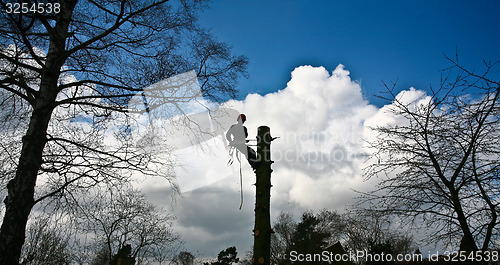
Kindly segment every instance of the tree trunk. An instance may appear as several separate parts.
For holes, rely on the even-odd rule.
[[[270,133],[270,128],[266,126],[261,126],[258,128],[257,147],[258,158],[260,161],[260,165],[257,169],[256,174],[256,196],[255,213],[254,242],[252,264],[263,265],[267,265],[271,264],[270,261],[271,234],[270,209],[271,171],[272,173],[271,165],[273,162],[271,159],[270,144],[272,140]]]
[[[467,218],[464,213],[460,200],[458,198],[458,192],[454,189],[450,189],[450,191],[455,210],[463,235],[460,245],[460,251],[472,252],[478,250],[476,243],[472,234],[469,226],[467,222]]]
[[[61,1],[61,12],[57,15],[56,24],[50,34],[50,43],[45,63],[41,71],[41,79],[39,91],[33,105],[33,110],[27,132],[22,140],[23,144],[15,176],[7,185],[8,194],[4,201],[6,209],[2,225],[0,229],[0,265],[9,265],[18,264],[25,238],[26,225],[31,211],[34,205],[34,193],[38,172],[41,166],[43,150],[47,141],[47,130],[58,92],[58,81],[61,69],[68,55],[65,49],[67,34],[73,10],[78,0]]]
[[[8,184],[8,195],[5,199],[6,210],[0,232],[0,262],[1,265],[7,265],[18,264],[22,248],[25,238],[25,230],[29,215],[34,204],[34,192],[38,171],[42,162],[42,154],[46,141],[46,133],[47,125],[51,115],[51,111],[43,110],[34,110],[31,118],[29,128],[27,133],[23,138],[23,145],[15,177]]]

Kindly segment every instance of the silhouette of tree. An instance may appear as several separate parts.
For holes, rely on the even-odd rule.
[[[291,213],[282,212],[273,224],[273,234],[271,240],[271,264],[291,264],[289,253],[292,251],[297,251],[297,253],[308,254],[321,253],[328,246],[339,240],[345,231],[343,222],[341,216],[334,211],[323,210],[316,214],[309,211],[303,213],[300,222],[295,222]]]
[[[378,210],[386,214],[398,214],[409,224],[423,224],[434,229],[431,241],[441,241],[448,245],[460,245],[460,249],[466,251],[486,250],[497,246],[498,232],[498,206],[500,202],[500,128],[500,112],[499,103],[500,83],[489,78],[489,73],[494,72],[494,64],[486,62],[486,71],[478,75],[460,66],[457,59],[449,59],[452,65],[439,90],[435,91],[430,95],[413,99],[403,93],[396,95],[393,87],[388,89],[392,104],[386,110],[396,120],[400,121],[373,128],[377,134],[377,138],[371,142],[371,146],[375,151],[373,157],[375,162],[367,168],[367,178],[388,176],[382,179],[376,191],[364,195],[365,201],[373,201]]]
[[[218,254],[217,261],[209,263],[204,263],[204,265],[232,265],[233,263],[237,263],[239,262],[239,258],[237,258],[237,253],[236,248],[237,247],[234,246],[230,247],[225,250],[223,250]]]
[[[0,80],[2,112],[2,140],[1,144],[2,188],[7,190],[5,213],[0,231],[0,264],[16,264],[19,260],[27,222],[34,205],[47,200],[71,199],[71,192],[82,189],[89,189],[101,182],[113,187],[113,182],[126,182],[132,171],[147,175],[160,175],[172,181],[171,173],[167,170],[169,162],[155,159],[153,154],[140,150],[127,139],[131,111],[143,112],[168,103],[174,108],[187,99],[177,97],[168,89],[156,91],[151,102],[145,103],[147,109],[133,110],[127,104],[132,96],[142,92],[146,86],[177,74],[195,69],[204,96],[214,100],[235,95],[235,85],[238,78],[245,75],[247,60],[244,56],[233,56],[228,45],[216,41],[197,23],[196,13],[204,7],[203,1],[195,0],[95,1],[57,0],[57,8],[43,13],[0,13]],[[104,139],[106,130],[119,124],[123,129],[115,132],[115,138],[121,141],[110,147],[108,139]],[[151,164],[157,164],[159,170],[151,170]],[[5,11],[5,1],[1,1],[1,6]]]
[[[118,265],[120,259],[130,259],[132,264],[136,263],[135,262],[135,260],[132,256],[132,248],[130,244],[125,244],[118,250],[117,254],[115,254],[111,260],[110,265]]]
[[[296,251],[297,253],[308,254],[320,254],[328,245],[327,239],[330,237],[330,234],[319,229],[320,220],[310,212],[303,213],[301,221],[297,225],[292,237],[291,243],[292,243],[290,251]],[[310,263],[307,261],[298,261],[293,264],[305,264]],[[315,264],[322,264],[319,260]]]
[[[103,245],[95,254],[95,255],[91,260],[89,264],[94,265],[110,264],[110,256],[109,250],[107,246]]]
[[[377,250],[377,248],[387,243],[391,245],[391,251],[396,254],[406,254],[414,250],[413,245],[413,240],[411,236],[395,229],[391,223],[390,216],[385,216],[378,212],[365,209],[359,209],[359,210],[341,214],[334,211],[323,210],[315,214],[309,211],[304,212],[300,222],[295,222],[292,215],[289,213],[282,212],[273,224],[274,234],[272,238],[271,250],[272,264],[284,265],[292,263],[290,259],[290,252],[295,250],[299,254],[321,254],[335,243],[340,242],[343,247],[352,251],[366,251]],[[300,261],[294,261],[293,264],[300,264]]]
[[[391,242],[387,241],[379,243],[373,242],[375,241],[371,241],[370,240],[369,245],[368,253],[374,255],[390,255],[395,256]],[[394,264],[394,260],[367,260],[365,264],[368,265],[387,265]]]
[[[390,244],[392,252],[395,254],[408,254],[414,250],[414,245],[413,236],[406,231],[402,231],[395,229],[394,225],[393,216],[386,215],[378,211],[369,209],[361,209],[344,214],[342,217],[345,224],[342,237],[342,245],[351,250],[371,251],[374,245],[375,247]]]
[[[71,251],[69,232],[65,226],[58,224],[54,224],[50,218],[42,217],[37,217],[37,221],[31,224],[30,225],[27,231],[27,242],[23,247],[21,260],[20,264],[25,265],[40,265],[44,264],[63,265],[70,264],[73,258]]]
[[[174,218],[166,213],[164,210],[147,202],[145,196],[136,191],[117,188],[111,197],[108,193],[95,194],[88,198],[84,198],[72,212],[70,217],[76,224],[75,229],[89,238],[95,238],[94,242],[88,242],[89,245],[93,244],[104,245],[108,256],[105,260],[110,260],[112,265],[122,255],[114,256],[112,255],[126,251],[127,257],[132,258],[138,262],[145,260],[155,260],[159,261],[155,251],[159,249],[164,252],[168,251],[167,246],[176,246],[180,241],[179,235],[173,232],[171,226]],[[161,253],[165,255],[168,253]]]
[[[174,264],[179,265],[193,265],[194,263],[195,257],[191,252],[185,251],[181,251],[175,258],[174,260]]]
[[[274,232],[271,237],[271,264],[285,264],[288,260],[288,253],[291,248],[292,244],[292,236],[295,230],[297,225],[293,218],[292,214],[284,212],[281,212],[277,219],[273,224],[273,230]]]

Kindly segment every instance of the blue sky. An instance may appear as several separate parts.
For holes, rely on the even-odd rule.
[[[212,33],[220,40],[231,44],[235,52],[250,57],[249,79],[239,82],[240,99],[251,93],[258,93],[262,95],[285,88],[293,69],[301,65],[323,66],[332,72],[338,64],[344,64],[354,80],[360,81],[365,97],[373,104],[379,106],[386,103],[373,96],[383,91],[382,84],[397,81],[398,89],[406,89],[413,86],[419,89],[426,89],[431,85],[435,87],[439,86],[441,70],[447,66],[444,55],[454,56],[456,51],[464,65],[480,70],[482,60],[498,60],[500,56],[500,15],[500,1],[344,1],[324,0],[306,1],[302,0],[256,1],[219,0],[211,2],[211,7],[201,15],[201,24],[212,29]]]

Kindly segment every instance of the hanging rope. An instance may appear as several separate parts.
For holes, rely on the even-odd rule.
[[[242,180],[242,171],[241,158],[241,154],[234,146],[230,146],[229,153],[230,158],[227,164],[229,166],[233,164],[234,160],[234,156],[235,156],[239,163],[240,185],[240,205],[239,209],[241,210],[243,203],[243,199]],[[233,153],[237,152],[236,153],[236,154]]]
[[[236,155],[239,162],[239,166],[240,180],[240,205],[239,209],[241,210],[243,203],[243,198],[242,181],[242,172],[241,161],[240,156],[241,158],[241,153],[239,152],[238,151]]]

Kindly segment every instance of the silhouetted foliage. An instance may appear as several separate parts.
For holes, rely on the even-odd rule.
[[[291,239],[291,246],[290,251],[297,251],[297,253],[303,253],[314,254],[321,253],[328,245],[327,239],[330,237],[330,234],[325,232],[320,231],[318,226],[320,222],[319,219],[310,212],[303,213],[301,221],[297,225]],[[300,262],[295,264],[301,264]]]
[[[109,264],[110,262],[110,256],[109,249],[107,246],[103,245],[98,251],[94,253],[95,256],[91,259],[90,264],[91,265],[98,265]]]
[[[119,259],[126,259],[131,260],[128,262],[132,264],[129,265],[133,265],[135,263],[135,259],[131,256],[132,248],[130,244],[125,244],[127,245],[123,245],[118,251],[117,254],[115,254],[111,260],[110,265],[118,265]]]
[[[372,255],[391,255],[391,257],[395,257],[391,242],[387,241],[379,243],[373,242],[375,241],[370,241],[369,244],[369,249],[368,253]],[[394,264],[394,261],[382,260],[377,261],[373,260],[367,260],[365,264],[368,265],[389,265]]]
[[[230,247],[225,250],[223,250],[218,254],[217,261],[216,261],[209,263],[204,263],[204,265],[232,265],[233,263],[237,263],[239,262],[239,258],[237,258],[237,253],[236,248],[237,247],[234,246]]]
[[[290,251],[296,251],[296,254],[321,254],[335,243],[340,242],[344,250],[353,251],[364,251],[376,253],[379,251],[389,251],[394,254],[407,254],[414,250],[412,236],[394,229],[389,216],[384,216],[375,211],[360,209],[361,210],[340,214],[333,211],[323,210],[316,214],[309,211],[304,212],[299,222],[295,222],[291,214],[282,212],[273,224],[274,233],[272,238],[271,259],[271,263],[280,265],[295,264],[311,264],[307,261],[302,262],[298,261],[292,262],[290,259]],[[321,261],[315,261],[315,264],[321,264]],[[350,264],[348,261],[340,264]]]
[[[190,252],[186,251],[182,251],[178,254],[177,254],[173,261],[175,265],[192,265],[194,264],[195,256]]]

